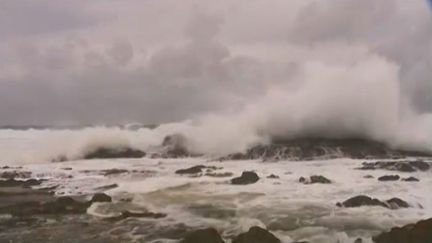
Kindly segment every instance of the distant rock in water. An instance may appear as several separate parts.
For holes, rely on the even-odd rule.
[[[112,148],[102,147],[97,149],[86,154],[85,153],[84,159],[100,159],[119,158],[141,158],[146,156],[146,153],[140,150],[129,148]]]
[[[428,243],[432,242],[432,218],[429,219],[420,221],[415,224],[411,224],[401,227],[392,228],[389,232],[383,233],[373,238],[374,243]]]
[[[399,158],[409,156],[432,156],[432,154],[428,154],[423,152],[397,150],[389,147],[382,143],[370,140],[362,139],[336,139],[314,138],[298,138],[300,139],[282,140],[274,140],[270,145],[260,145],[253,147],[242,153],[231,154],[221,159],[226,160],[247,160],[251,159],[274,160],[302,160],[325,159],[329,159],[346,157],[360,159]]]
[[[154,151],[151,155],[152,158],[175,158],[196,157],[201,155],[191,153],[187,148],[187,139],[184,135],[179,133],[175,133],[167,136],[164,138],[160,146],[157,147],[156,151]]]
[[[381,181],[397,181],[401,178],[400,177],[399,175],[386,175],[379,177],[378,180]]]
[[[391,209],[405,208],[409,208],[409,204],[403,200],[398,198],[393,198],[385,201],[381,201],[375,198],[372,198],[368,196],[363,195],[359,195],[351,198],[347,200],[342,203],[337,203],[336,205],[340,207],[345,207],[350,208],[354,207],[371,206],[379,206]]]

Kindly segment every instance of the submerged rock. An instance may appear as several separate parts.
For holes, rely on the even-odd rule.
[[[256,227],[251,227],[248,232],[240,234],[235,238],[233,239],[232,243],[281,243],[281,241],[268,231],[259,227],[255,226]]]
[[[232,177],[233,175],[233,173],[229,172],[224,172],[220,173],[208,172],[210,173],[206,173],[205,175],[211,177],[220,177],[218,178],[227,177]]]
[[[120,158],[141,158],[146,156],[146,153],[140,150],[135,149],[126,147],[122,148],[112,148],[102,147],[92,151],[91,151],[84,155],[84,159],[99,159]]]
[[[183,240],[180,241],[180,243],[224,243],[224,242],[219,233],[213,228],[209,228],[207,229],[203,229],[192,232],[186,235]]]
[[[401,227],[392,228],[389,232],[383,233],[377,236],[373,237],[373,241],[377,243],[428,243],[432,242],[432,218],[430,219],[420,221],[415,224],[412,224]]]
[[[319,175],[314,175],[307,179],[304,177],[300,177],[298,181],[304,184],[313,184],[317,183],[324,184],[330,184],[331,182],[332,181],[323,176]]]
[[[382,176],[377,179],[380,181],[396,181],[400,179],[400,176],[398,175],[384,175],[386,176]]]
[[[255,172],[251,171],[244,171],[240,177],[233,178],[231,181],[231,184],[238,185],[244,185],[256,183],[259,179],[259,177]]]

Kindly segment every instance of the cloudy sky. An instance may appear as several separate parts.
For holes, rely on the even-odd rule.
[[[17,125],[40,124],[46,125],[142,122],[157,123],[182,120],[204,113],[235,110],[279,87],[294,89],[300,85],[297,71],[302,64],[311,60],[337,64],[355,62],[353,57],[373,53],[398,66],[401,97],[418,113],[432,112],[432,15],[426,0],[219,0],[91,0],[0,0],[0,125]]]

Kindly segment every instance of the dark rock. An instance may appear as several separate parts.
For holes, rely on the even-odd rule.
[[[117,169],[116,168],[112,169],[102,170],[101,173],[102,175],[106,176],[120,174],[127,173],[130,171],[123,169]]]
[[[393,228],[389,232],[383,233],[377,236],[373,237],[373,241],[376,243],[428,243],[432,242],[432,218],[430,219],[420,221],[415,224],[405,225],[407,226]]]
[[[376,206],[389,207],[385,203],[380,201],[380,200],[372,198],[368,196],[362,195],[348,199],[342,203],[337,204],[338,206],[351,207],[371,206]]]
[[[231,181],[232,184],[237,185],[244,185],[256,183],[259,179],[259,177],[255,172],[251,171],[244,171],[240,177],[233,178]]]
[[[370,140],[362,139],[338,139],[316,138],[299,138],[293,139],[273,138],[273,140],[270,144],[254,146],[243,153],[237,153],[229,155],[220,159],[225,160],[247,160],[251,159],[274,160],[311,160],[319,158],[341,158],[346,157],[359,159],[364,158],[387,158],[413,156],[431,156],[431,154],[414,151],[405,151],[393,149],[382,143]]]
[[[331,181],[323,176],[319,175],[314,175],[310,177],[311,181],[312,184],[316,183],[329,184],[331,183]]]
[[[202,165],[196,165],[198,166],[194,166],[186,169],[181,169],[174,172],[177,174],[194,174],[201,173],[204,168],[205,170],[206,166]]]
[[[357,238],[354,242],[355,243],[363,243],[363,240],[361,238]]]
[[[10,179],[6,180],[0,180],[0,187],[28,187],[40,185],[42,182],[42,180],[31,179],[25,180],[21,180]]]
[[[164,151],[162,151],[161,157],[166,158],[177,158],[188,157],[192,156],[189,152],[187,148],[187,138],[182,134],[176,133],[178,134],[174,134],[166,136],[163,140],[162,145]]]
[[[0,173],[0,178],[9,179],[17,179],[17,178],[21,179],[25,179],[30,177],[32,173],[28,171],[5,171]]]
[[[361,165],[363,166],[357,169],[365,170],[369,170],[382,169],[393,171],[408,172],[422,171],[426,171],[430,169],[431,167],[430,163],[425,162],[420,160],[415,160],[417,161],[385,161],[369,162],[365,162]]]
[[[266,177],[269,179],[279,179],[280,177],[276,175],[272,174]]]
[[[248,232],[240,234],[235,238],[233,239],[232,243],[281,243],[281,241],[268,231],[259,227],[255,226],[256,227],[251,227]]]
[[[384,175],[386,176],[382,176],[377,179],[380,181],[396,181],[400,179],[400,176],[398,175]]]
[[[431,167],[432,166],[428,163],[421,160],[416,160],[418,161],[413,161],[409,162],[410,165],[422,171],[426,171],[430,169]]]
[[[403,200],[398,198],[394,198],[390,199],[386,201],[389,206],[389,208],[393,209],[404,208],[408,208],[409,206],[409,204]]]
[[[363,178],[369,179],[374,178],[372,175],[365,175]]]
[[[394,198],[387,200],[384,202],[374,198],[368,197],[370,196],[361,195],[349,199],[345,201],[342,203],[337,203],[336,205],[340,207],[351,207],[372,206],[378,206],[385,207],[391,209],[405,208],[409,207],[409,204],[403,200],[398,198]]]
[[[84,156],[84,159],[97,159],[118,158],[140,158],[145,157],[146,153],[140,150],[124,147],[126,148],[110,148],[102,147],[88,153]]]
[[[207,173],[204,175],[211,177],[232,177],[233,175],[234,174],[230,172],[218,173],[210,172],[212,173]]]
[[[103,193],[96,193],[92,198],[90,201],[91,203],[100,202],[112,202],[112,198],[109,196]]]
[[[186,235],[184,239],[179,242],[181,243],[224,243],[224,242],[219,234],[216,230],[212,228],[207,228],[209,229],[203,229],[195,231]]]
[[[326,184],[330,184],[331,182],[330,180],[323,176],[319,175],[314,175],[307,179],[301,176],[298,181],[304,184],[313,184],[317,183]]]
[[[406,172],[414,172],[417,170],[409,164],[403,163],[399,163],[397,164],[396,165],[396,169],[397,171]]]
[[[420,180],[414,177],[410,177],[402,179],[402,181],[411,182],[419,182]]]
[[[124,211],[122,211],[120,215],[108,218],[108,220],[113,221],[122,220],[128,218],[148,218],[157,219],[166,217],[167,215],[162,213],[144,212],[133,212],[126,210]]]

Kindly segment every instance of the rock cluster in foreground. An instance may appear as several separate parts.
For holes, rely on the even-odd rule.
[[[411,224],[401,227],[397,227],[392,229],[388,232],[383,233],[373,238],[374,242],[379,243],[432,243],[432,218],[429,219],[420,221],[415,224]]]

